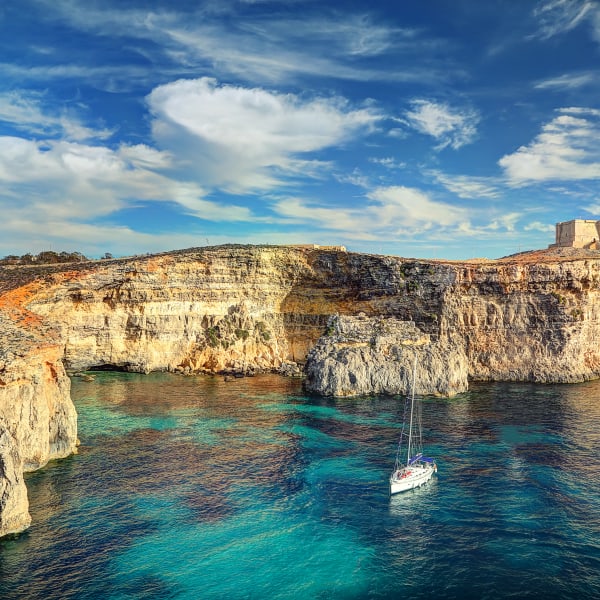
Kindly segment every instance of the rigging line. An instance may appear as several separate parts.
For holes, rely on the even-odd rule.
[[[405,430],[407,421],[408,409],[410,402],[410,397],[409,388],[407,385],[407,391],[404,397],[404,406],[402,422],[402,426],[399,439],[397,450],[395,465],[395,469],[399,468],[401,463],[402,445],[403,441],[408,435]],[[407,377],[407,384],[410,381]]]

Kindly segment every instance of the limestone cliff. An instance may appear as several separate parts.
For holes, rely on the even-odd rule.
[[[53,274],[53,283],[40,290],[26,307],[56,328],[57,336],[64,348],[64,358],[67,368],[77,370],[106,365],[138,372],[162,370],[202,373],[259,371],[275,369],[294,359],[294,349],[286,332],[287,320],[281,306],[292,289],[300,283],[300,274],[308,268],[303,254],[279,248],[226,247],[106,263],[84,272]]]
[[[560,250],[528,253],[494,261],[423,261],[319,249],[264,246],[227,246],[174,252],[160,255],[52,266],[0,267],[0,488],[0,535],[21,529],[28,523],[20,470],[36,468],[53,458],[75,451],[76,419],[64,367],[75,370],[107,366],[136,371],[168,370],[185,373],[289,371],[306,361],[307,386],[316,393],[336,395],[406,392],[408,359],[410,352],[422,347],[419,377],[422,392],[450,394],[466,389],[467,379],[571,382],[600,377],[600,253]]]
[[[2,343],[0,347],[0,536],[21,531],[30,525],[27,495],[22,472],[38,469],[52,459],[63,458],[76,450],[77,425],[77,415],[69,394],[70,382],[63,365],[63,347],[37,335],[37,331],[30,331],[20,328],[0,313],[0,330],[2,334]]]
[[[375,394],[399,394],[411,389],[412,381],[413,362],[416,356],[416,371],[415,394],[452,396],[467,389],[468,364],[467,359],[462,346],[444,336],[433,339],[431,335],[422,333],[413,322],[401,321],[394,318],[368,317],[363,314],[357,317],[335,316],[330,319],[326,333],[309,352],[306,367],[306,387],[308,391],[336,397]]]

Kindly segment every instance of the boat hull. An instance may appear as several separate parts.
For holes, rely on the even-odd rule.
[[[430,480],[436,470],[435,465],[424,464],[426,465],[416,465],[400,469],[392,474],[390,478],[390,493],[394,494],[410,490],[421,486]]]

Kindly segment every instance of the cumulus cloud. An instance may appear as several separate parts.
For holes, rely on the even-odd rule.
[[[529,145],[520,147],[517,151],[501,158],[498,163],[503,169],[510,184],[516,186],[545,181],[588,180],[600,179],[600,148],[598,141],[600,134],[600,110],[572,107],[559,109],[559,115],[543,126],[542,131]]]
[[[439,103],[422,99],[412,101],[412,109],[405,112],[403,120],[405,124],[421,133],[431,136],[439,142],[435,149],[440,150],[449,146],[456,149],[472,142],[477,134],[477,125],[479,121],[479,114],[471,109],[460,109],[451,107],[444,103]]]
[[[221,186],[233,191],[271,188],[279,182],[279,177],[297,172],[305,154],[341,144],[362,132],[370,130],[382,117],[372,108],[353,109],[343,100],[336,98],[305,99],[292,94],[282,94],[262,89],[219,84],[211,77],[192,80],[181,80],[157,87],[148,97],[148,104],[154,117],[153,132],[159,145],[177,155],[179,160],[192,166],[209,185]],[[314,170],[315,164],[313,160],[310,165]]]

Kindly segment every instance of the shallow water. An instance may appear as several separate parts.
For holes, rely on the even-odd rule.
[[[600,382],[569,386],[498,384],[474,385],[470,392],[453,399],[425,399],[423,409],[427,454],[436,457],[439,474],[425,487],[389,498],[387,480],[394,460],[403,406],[398,396],[335,400],[304,396],[297,380],[268,376],[224,382],[219,378],[188,378],[162,374],[98,373],[94,382],[73,381],[72,394],[79,413],[80,453],[27,476],[33,524],[25,534],[0,542],[0,598],[90,599],[335,598],[600,598]]]

